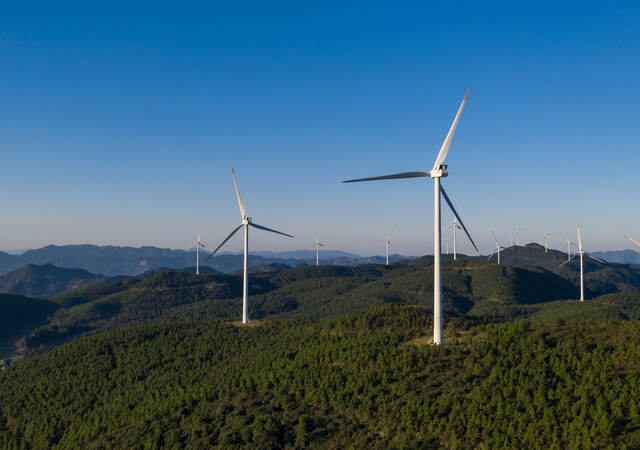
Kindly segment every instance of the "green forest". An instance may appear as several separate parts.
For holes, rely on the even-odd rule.
[[[461,318],[446,321],[447,346],[426,346],[431,314],[425,307],[389,304],[333,319],[289,319],[266,321],[252,327],[240,327],[219,321],[146,325],[84,338],[25,361],[0,375],[0,443],[1,447],[74,448],[126,447],[173,447],[318,448],[370,447],[375,448],[593,448],[640,448],[640,324],[635,321],[607,320],[525,319],[508,323],[474,324]]]
[[[0,295],[6,314],[2,319],[10,329],[13,309],[34,325],[24,340],[28,356],[0,373],[0,447],[5,448],[347,448],[640,448],[640,293],[588,289],[586,302],[576,301],[577,289],[570,277],[536,266],[500,266],[476,259],[444,262],[445,346],[431,346],[433,267],[427,259],[387,267],[379,265],[306,267],[251,274],[250,326],[238,325],[242,288],[239,274],[195,274],[167,271],[76,290],[45,300]]]

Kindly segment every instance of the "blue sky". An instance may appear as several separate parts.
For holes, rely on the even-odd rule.
[[[206,244],[215,245],[240,221],[230,171],[234,165],[249,214],[258,223],[295,234],[295,241],[256,231],[251,238],[252,248],[277,250],[311,248],[315,232],[330,248],[370,254],[384,251],[383,235],[394,228],[394,251],[406,254],[432,253],[433,191],[430,179],[341,185],[342,179],[430,169],[466,89],[472,89],[448,157],[450,176],[442,182],[484,253],[491,248],[490,229],[507,242],[513,225],[526,226],[521,241],[541,241],[543,231],[552,232],[552,246],[559,248],[567,235],[575,240],[575,223],[582,224],[586,250],[630,248],[622,233],[640,236],[640,216],[637,200],[640,131],[637,108],[640,55],[640,10],[631,3],[601,2],[559,5],[555,2],[505,6],[479,3],[373,2],[247,2],[235,8],[226,3],[160,5],[155,3],[132,5],[0,5],[0,152],[2,156],[0,249],[32,248],[48,244],[85,243],[187,248],[199,224]],[[239,237],[227,249],[240,249]]]

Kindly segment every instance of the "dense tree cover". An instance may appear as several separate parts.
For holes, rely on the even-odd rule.
[[[47,300],[34,299],[17,295],[5,294],[0,294],[0,338],[7,337],[19,332],[29,326],[43,321],[59,307],[56,304]]]
[[[635,448],[640,447],[640,322],[564,320],[522,320],[511,323],[476,325],[462,318],[446,323],[447,346],[437,347],[421,344],[429,334],[430,312],[422,307],[388,304],[335,319],[313,321],[297,319],[267,321],[256,327],[237,327],[217,321],[147,325],[81,339],[25,361],[0,375],[0,447],[144,447],[209,446],[260,448],[303,447],[439,448],[568,448]]]
[[[162,272],[143,278],[132,278],[68,293],[52,299],[63,306],[47,324],[34,331],[26,340],[31,352],[39,352],[77,337],[150,322],[217,319],[236,320],[240,316],[242,287],[240,275],[204,274],[199,276],[181,272]],[[252,274],[250,278],[250,317],[257,319],[279,317],[320,318],[335,317],[388,303],[403,303],[433,307],[433,277],[431,264],[423,265],[413,262],[386,266],[381,265],[300,267],[287,270]],[[538,311],[542,302],[575,297],[578,291],[576,286],[552,272],[536,267],[519,267],[501,266],[480,260],[466,259],[457,261],[447,260],[444,264],[444,311],[453,316],[465,315],[500,321],[526,317]]]

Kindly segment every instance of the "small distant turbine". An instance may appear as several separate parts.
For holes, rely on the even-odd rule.
[[[324,247],[324,244],[320,243],[317,237],[316,236],[314,246],[316,253],[316,266],[319,266],[319,247]]]
[[[447,225],[446,230],[453,229],[453,259],[456,260],[457,258],[457,246],[456,239],[457,229],[461,229],[457,222],[457,217],[454,217],[454,222],[448,226]],[[447,238],[447,244],[448,242],[448,236]],[[447,249],[447,254],[449,253]]]
[[[519,233],[525,229],[526,229],[526,227],[518,228],[514,227],[513,229],[515,234],[515,244],[517,248],[519,245]]]
[[[505,249],[499,243],[493,231],[491,231],[492,236],[494,240],[496,246],[493,252],[488,258],[489,261],[493,256],[493,255],[497,253],[497,263],[499,266],[500,262],[500,255],[501,249]]]
[[[580,229],[580,225],[577,225],[578,249],[578,253],[580,256],[580,301],[584,301],[584,284],[583,261],[583,255],[586,255],[595,260],[602,263],[607,263],[603,260],[598,258],[591,255],[585,253],[582,244]],[[571,258],[570,258],[559,266],[561,267],[569,262]]]
[[[199,228],[198,227],[197,234],[197,238],[193,245],[189,248],[196,248],[196,275],[199,275],[199,248],[206,248],[205,245],[201,243],[200,236]]]
[[[545,233],[544,234],[544,241],[545,253],[549,252],[548,251],[548,236],[549,236],[552,234],[547,232]]]
[[[417,171],[382,176],[342,181],[345,183],[380,180],[426,177],[432,178],[434,182],[434,311],[434,335],[433,344],[438,345],[442,344],[443,327],[442,322],[442,288],[441,265],[442,248],[441,244],[442,230],[440,201],[442,196],[459,222],[474,247],[478,251],[476,246],[445,191],[441,186],[441,178],[448,176],[448,168],[444,163],[450,147],[455,130],[469,93],[468,90],[437,156],[433,167],[429,172]]]
[[[390,238],[393,232],[393,230],[386,236],[385,240],[386,254],[386,265],[389,265],[389,252],[391,245],[391,243]]]
[[[236,193],[241,214],[242,220],[241,224],[230,233],[225,239],[207,258],[205,262],[209,260],[240,228],[244,228],[244,253],[243,276],[243,306],[242,323],[245,324],[249,322],[248,313],[248,241],[249,237],[248,235],[249,227],[251,227],[293,238],[294,236],[272,229],[259,225],[253,222],[251,217],[247,217],[245,209],[239,190],[237,181],[234,170],[232,169]]]
[[[567,260],[565,263],[570,261],[572,257],[571,254],[571,248],[574,243],[569,240],[571,239],[567,238],[567,242],[566,246],[567,250],[568,253],[566,254],[568,255]]]

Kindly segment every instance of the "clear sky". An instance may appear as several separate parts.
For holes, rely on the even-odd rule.
[[[249,214],[258,223],[297,235],[293,240],[258,231],[251,235],[251,248],[277,250],[311,248],[315,232],[330,248],[369,254],[384,252],[383,236],[393,228],[394,252],[422,255],[433,251],[433,186],[429,178],[344,185],[339,180],[398,172],[430,169],[467,87],[472,89],[448,157],[450,176],[442,182],[484,253],[491,248],[490,229],[507,243],[513,225],[526,226],[520,242],[541,241],[543,231],[552,232],[552,246],[557,247],[582,224],[586,250],[631,248],[622,233],[640,236],[639,180],[640,10],[635,2],[526,3],[511,6],[489,2],[321,2],[204,2],[200,4],[85,2],[73,5],[3,2],[0,8],[0,248],[13,249],[72,243],[189,247],[199,224],[205,244],[217,245],[240,221],[230,170],[234,165]],[[231,242],[227,250],[239,250],[239,237]],[[461,252],[471,247],[461,238]]]

